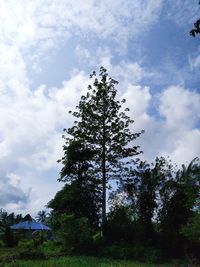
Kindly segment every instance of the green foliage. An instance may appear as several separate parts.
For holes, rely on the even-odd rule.
[[[64,250],[68,253],[77,252],[87,251],[87,247],[91,240],[91,232],[89,227],[87,218],[83,217],[82,218],[78,218],[73,215],[62,214],[59,218],[57,218],[57,233],[58,238],[62,245]]]
[[[24,218],[23,217],[23,221],[32,221],[33,220],[30,214],[26,214]]]
[[[130,261],[117,260],[109,259],[101,259],[93,257],[79,257],[75,256],[77,257],[67,257],[53,258],[43,261],[19,261],[12,263],[6,263],[1,267],[55,267],[64,267],[68,266],[73,267],[154,267],[158,265],[147,263],[141,263]],[[182,265],[166,264],[159,264],[158,266],[161,267],[167,267],[180,266]]]
[[[200,34],[200,19],[198,19],[194,24],[194,28],[190,31],[190,35],[194,37],[198,34]]]
[[[48,240],[44,242],[42,246],[42,250],[47,257],[52,256],[59,256],[61,253],[61,249],[62,249],[60,244],[58,242],[50,240]]]
[[[66,213],[69,214],[73,214],[77,217],[84,217],[88,218],[88,221],[91,227],[97,228],[99,223],[101,198],[100,194],[98,190],[98,186],[91,182],[87,180],[82,182],[74,181],[70,184],[66,184],[61,190],[57,192],[54,198],[48,203],[48,207],[53,209],[52,214],[55,218],[58,214],[62,214]]]
[[[16,218],[14,213],[12,213],[8,214],[4,209],[0,209],[0,231],[5,231],[6,227],[7,227],[15,223],[16,222]]]
[[[136,234],[137,242],[142,243],[146,245],[153,245],[156,241],[156,237],[153,223],[153,219],[157,214],[162,203],[157,201],[160,197],[160,193],[163,185],[167,179],[171,178],[171,167],[164,158],[157,158],[154,164],[148,164],[142,161],[137,161],[134,165],[130,167],[128,175],[122,179],[121,189],[124,194],[126,194],[128,203],[132,209],[132,214],[134,217],[137,224],[136,227],[137,227]]]
[[[190,35],[194,37],[198,34],[200,34],[200,19],[196,20],[196,22],[194,24],[194,28],[190,31]],[[199,4],[200,6],[200,2],[199,0]]]
[[[31,221],[32,219],[32,218],[29,213],[23,217],[22,214],[14,214],[14,212],[13,212],[9,214],[6,210],[2,209],[0,209],[0,232],[4,232],[6,228],[6,227],[10,226],[16,223],[18,223],[24,221],[28,221],[26,220]]]
[[[186,253],[188,258],[193,259],[195,258],[198,262],[200,261],[200,257],[199,253],[200,247],[200,214],[199,212],[195,212],[195,213],[188,221],[185,225],[183,225],[180,231],[181,233],[185,238],[187,242],[185,242],[185,253]]]
[[[18,245],[19,248],[26,249],[38,249],[42,247],[44,242],[46,241],[46,233],[44,232],[39,232],[37,236],[31,237],[33,238],[19,240]]]
[[[46,210],[42,210],[38,212],[36,217],[37,221],[46,224],[44,223],[48,224],[50,217],[49,219],[49,215]]]
[[[97,231],[96,233],[92,235],[92,239],[93,243],[95,246],[102,245],[104,240],[102,234],[102,232],[101,231]]]
[[[43,245],[45,238],[43,233],[40,233],[40,235],[32,239],[27,240],[27,239],[19,241],[18,246],[20,248],[19,257],[21,259],[44,259],[45,257],[45,255],[43,251]]]
[[[3,234],[3,241],[5,245],[5,246],[10,247],[14,247],[16,245],[16,241],[12,232],[13,231],[11,231],[9,226],[8,225],[5,229],[5,230]]]
[[[0,248],[4,247],[5,245],[3,241],[4,240],[0,240]]]
[[[155,249],[150,247],[146,247],[139,245],[133,246],[117,245],[113,245],[111,246],[105,247],[102,252],[102,255],[106,257],[110,257],[116,259],[132,259],[137,260],[143,262],[155,263],[159,261],[160,261],[160,253],[159,251]]]
[[[73,112],[73,116],[77,119],[74,123],[73,127],[64,130],[65,132],[64,138],[66,142],[63,148],[64,152],[64,155],[60,161],[62,162],[63,166],[60,178],[61,181],[71,181],[74,177],[74,176],[80,180],[85,172],[85,170],[90,173],[89,177],[93,177],[93,181],[100,181],[102,186],[102,223],[104,223],[106,219],[106,188],[109,178],[119,177],[119,172],[123,164],[125,164],[124,159],[139,154],[139,146],[130,146],[129,143],[140,136],[141,132],[137,133],[132,133],[129,128],[129,127],[133,122],[126,113],[129,109],[122,109],[122,105],[126,100],[118,101],[116,99],[117,91],[115,87],[118,82],[108,76],[108,74],[105,68],[101,67],[98,78],[95,72],[90,76],[93,80],[93,85],[89,85],[87,94],[81,97],[81,99],[77,107],[77,111]],[[78,140],[79,149],[75,146]],[[77,155],[77,157],[72,158],[72,155]]]
[[[130,207],[126,206],[114,206],[116,207],[112,207],[111,211],[108,214],[107,223],[106,221],[105,230],[105,234],[107,242],[125,242],[132,243],[135,237],[135,223],[133,220],[131,211]]]
[[[191,241],[198,242],[200,242],[200,213],[196,213],[188,220],[187,224],[183,225],[182,230],[181,229],[182,234],[186,237]]]
[[[30,259],[28,260],[33,259],[35,260],[38,259],[36,260],[40,259],[44,259],[46,258],[44,254],[41,250],[35,249],[30,249],[32,250],[27,249],[23,249],[25,250],[20,251],[19,255],[19,259]]]
[[[175,172],[163,185],[161,194],[162,206],[159,216],[160,222],[160,231],[163,248],[164,251],[168,253],[168,256],[182,258],[185,254],[186,240],[184,236],[181,231],[182,227],[187,224],[191,217],[193,216],[194,210],[198,205],[198,197],[200,193],[200,188],[199,184],[200,176],[200,165],[198,159],[194,159],[188,166],[187,169],[183,164],[182,169]]]

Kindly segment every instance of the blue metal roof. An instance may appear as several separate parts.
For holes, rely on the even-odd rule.
[[[43,230],[47,231],[52,229],[47,226],[43,224],[33,221],[24,221],[26,222],[21,222],[17,224],[12,225],[10,228],[13,230],[23,229],[28,230]]]

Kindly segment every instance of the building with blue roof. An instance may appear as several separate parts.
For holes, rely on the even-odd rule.
[[[22,222],[15,224],[10,227],[12,231],[13,230],[31,230],[35,231],[38,230],[47,231],[51,231],[51,228],[41,223],[33,221],[26,221]]]
[[[22,222],[15,224],[11,226],[10,227],[11,230],[16,233],[19,231],[23,231],[21,233],[24,237],[25,238],[31,238],[36,237],[39,233],[44,232],[47,234],[45,235],[47,239],[51,239],[52,231],[50,230],[53,230],[49,227],[41,223],[34,221],[25,221],[23,222]]]

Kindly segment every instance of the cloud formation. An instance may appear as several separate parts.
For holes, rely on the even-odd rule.
[[[25,204],[27,204],[29,199],[30,191],[32,189],[27,190],[26,192],[22,189],[20,184],[21,182],[21,178],[13,173],[9,173],[4,177],[0,179],[0,206],[9,207],[7,208],[14,207],[16,208],[14,209],[25,209]]]
[[[164,14],[165,19],[170,19],[180,28],[185,26],[182,19],[187,12],[188,18],[193,12],[193,7],[188,0],[183,3],[179,1],[172,5],[170,1],[154,0],[117,1],[111,0],[104,0],[100,2],[93,0],[77,1],[59,0],[44,0],[42,6],[40,0],[29,1],[21,0],[2,0],[0,4],[0,139],[0,205],[11,210],[20,210],[36,212],[44,206],[56,192],[61,185],[57,184],[60,167],[56,162],[62,155],[62,129],[70,127],[74,120],[66,113],[75,107],[90,82],[88,70],[94,67],[96,71],[101,64],[106,67],[110,75],[119,81],[119,97],[128,99],[126,104],[130,109],[130,116],[136,121],[132,129],[137,132],[143,128],[146,132],[137,141],[144,152],[144,157],[151,161],[155,156],[168,155],[176,162],[183,163],[199,155],[199,113],[200,94],[198,90],[190,90],[184,83],[185,76],[181,70],[174,69],[171,65],[163,71],[159,66],[145,66],[145,54],[138,60],[130,52],[132,48],[144,44],[139,42],[140,37],[145,35],[155,25],[161,23],[160,16],[164,9],[169,11]],[[47,85],[50,74],[41,68],[45,58],[53,58],[52,54],[59,50],[64,52],[68,50],[70,70],[66,77],[53,87]],[[191,70],[199,67],[199,60],[198,55],[189,55]],[[164,86],[163,74],[166,70],[165,77],[171,77],[170,73],[175,73],[176,79],[167,78],[169,86]],[[34,82],[39,71],[43,81],[35,87]],[[57,62],[53,62],[52,75],[56,75],[59,70]],[[76,65],[76,57],[81,65]],[[148,45],[141,51],[147,51]]]

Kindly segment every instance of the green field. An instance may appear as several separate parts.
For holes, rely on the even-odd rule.
[[[154,264],[140,263],[128,261],[121,261],[105,259],[100,259],[92,257],[59,257],[61,258],[56,258],[47,260],[39,261],[15,261],[8,263],[4,263],[0,264],[0,266],[9,267],[153,267],[157,266],[162,267],[169,267],[173,266],[169,264],[164,264],[160,265]]]

